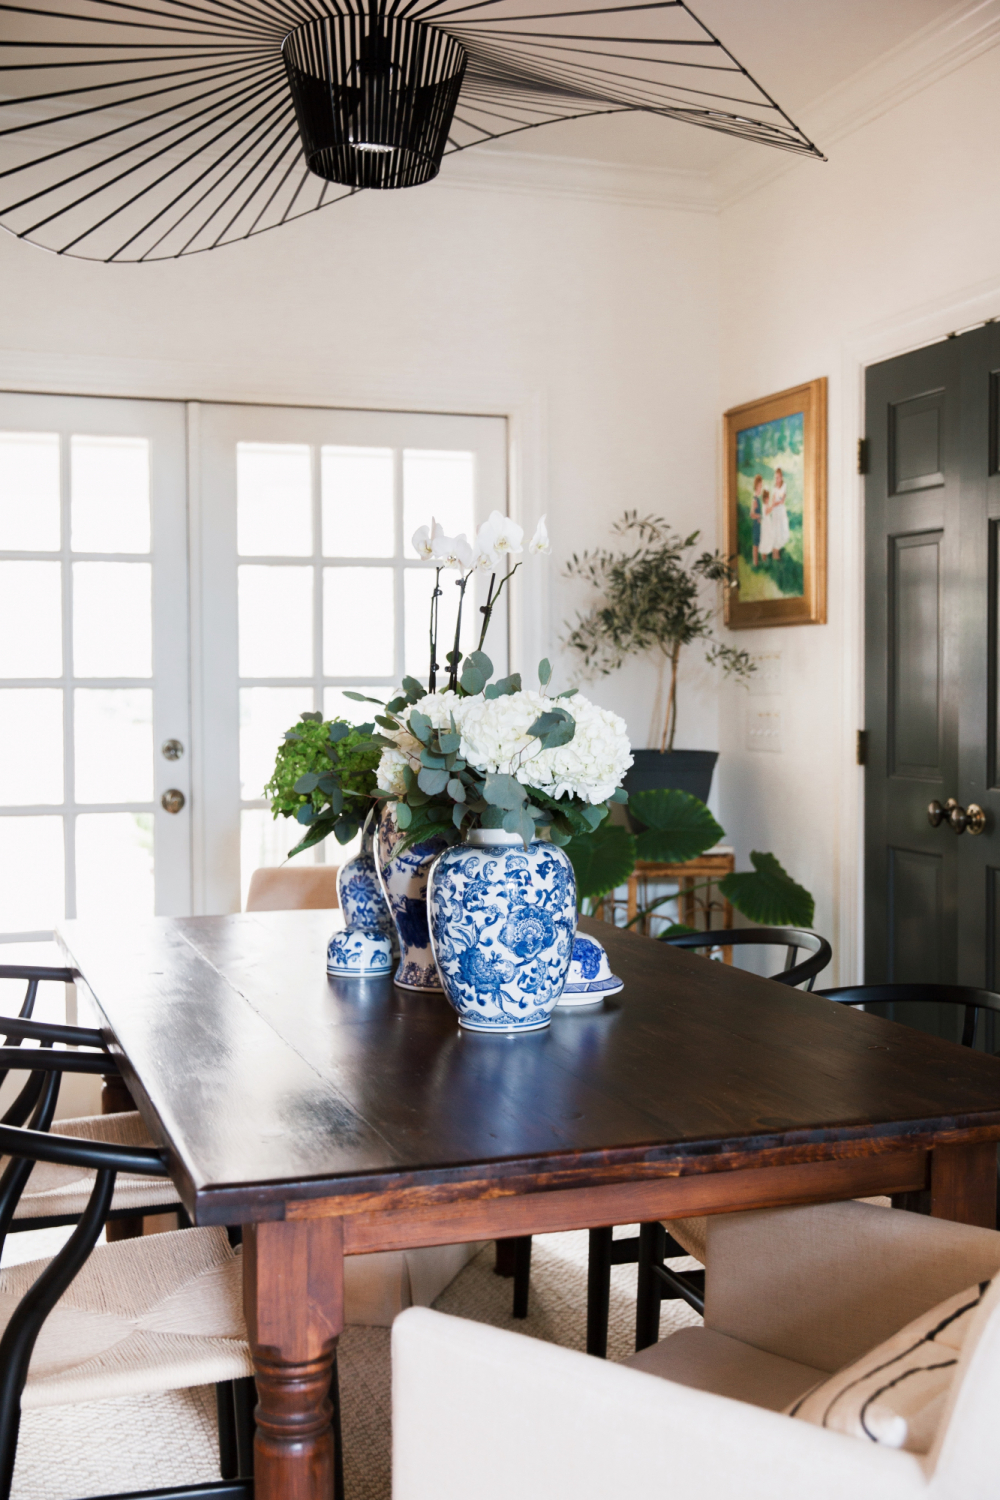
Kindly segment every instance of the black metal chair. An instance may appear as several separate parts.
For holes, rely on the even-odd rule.
[[[13,1222],[17,1203],[36,1162],[67,1164],[96,1173],[88,1204],[66,1245],[46,1266],[15,1308],[0,1339],[0,1500],[8,1500],[15,1462],[22,1396],[34,1346],[45,1321],[91,1254],[110,1211],[118,1172],[162,1178],[169,1176],[164,1154],[157,1149],[124,1146],[49,1134],[63,1073],[103,1074],[118,1070],[99,1032],[87,1028],[51,1025],[20,1016],[0,1022],[14,1044],[0,1047],[0,1082],[12,1068],[30,1071],[28,1080],[0,1124],[0,1153],[10,1159],[0,1178],[0,1251]],[[156,1490],[157,1500],[253,1500],[253,1379],[222,1381],[217,1387],[220,1428],[220,1482]],[[39,1041],[38,1049],[20,1049],[22,1040]],[[134,1243],[137,1253],[142,1240],[114,1246],[119,1253]],[[92,1050],[60,1051],[59,1046]]]
[[[965,1007],[962,1035],[960,1041],[963,1046],[970,1047],[974,1045],[980,1010],[1000,1013],[1000,994],[979,988],[955,985],[902,983],[869,985],[845,986],[817,991],[817,995],[847,1005],[900,1004],[933,1004]]]
[[[777,982],[793,987],[807,981],[807,989],[812,990],[815,978],[832,960],[832,950],[828,941],[815,932],[789,927],[756,927],[752,928],[718,929],[703,932],[675,935],[663,934],[657,939],[681,949],[747,946],[785,946],[786,962],[783,969],[769,976]],[[806,951],[811,956],[797,963],[798,951]]]
[[[148,1214],[176,1213],[181,1227],[190,1222],[169,1180],[163,1187],[153,1186],[136,1194],[134,1183],[130,1189],[118,1184],[109,1215],[112,1224],[139,1220],[138,1228],[127,1232],[141,1232],[141,1219]],[[84,1180],[66,1195],[60,1213],[39,1211],[54,1206],[27,1188],[19,1201],[16,1216],[8,1228],[11,1233],[54,1227],[66,1227],[77,1223],[89,1195],[90,1183]],[[40,982],[74,983],[76,977],[70,969],[31,965],[0,965],[0,980],[26,980],[26,992],[18,1014],[21,1019],[32,1018]],[[130,1117],[107,1115],[86,1121],[87,1134],[111,1144],[149,1144],[136,1114]],[[29,1110],[40,1091],[42,1074],[31,1080],[26,1105]],[[5,1115],[2,1123],[22,1124],[27,1117],[26,1111],[16,1117]],[[117,1068],[113,1065],[104,1072],[115,1076]],[[20,1044],[9,1030],[7,1040]],[[122,1129],[134,1121],[135,1130]],[[143,1198],[141,1203],[129,1202],[137,1196]],[[3,1022],[0,1016],[0,1037],[3,1033]],[[135,1140],[121,1139],[131,1134]],[[78,1129],[84,1122],[76,1122]]]
[[[638,1262],[636,1350],[658,1341],[661,1300],[682,1298],[699,1312],[704,1311],[704,1271],[679,1272],[671,1269],[665,1261],[689,1254],[659,1221],[640,1225],[640,1235],[614,1240],[610,1229],[591,1230],[588,1288],[588,1351],[605,1356],[611,1265]],[[768,977],[793,988],[804,982],[810,991],[817,976],[831,962],[832,950],[828,940],[813,931],[788,927],[754,927],[662,936],[659,940],[684,949],[730,946],[782,946],[787,950],[784,968]],[[810,956],[797,962],[800,951]]]

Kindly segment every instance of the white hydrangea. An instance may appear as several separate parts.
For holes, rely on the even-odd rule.
[[[379,789],[397,797],[405,794],[404,768],[408,763],[415,773],[419,771],[422,743],[406,729],[396,731],[383,731],[387,737],[395,741],[396,748],[384,747],[377,770],[377,784]],[[427,694],[396,717],[407,718],[415,710],[427,716],[435,729],[449,730],[453,714],[457,728],[460,726],[469,705],[477,700],[461,697],[453,691],[447,690],[439,693]]]
[[[593,804],[605,802],[619,785],[633,761],[625,723],[622,718],[577,694],[565,705],[576,721],[576,733],[566,745],[542,752],[531,764],[531,784],[542,789],[555,799],[567,794]]]
[[[404,768],[409,762],[409,757],[399,750],[385,747],[382,752],[377,769],[377,784],[379,789],[395,797],[401,797],[406,791],[403,773]]]
[[[559,703],[538,692],[523,691],[489,700],[478,697],[468,700],[462,723],[462,755],[479,770],[515,775],[522,784],[544,790],[555,799],[568,794],[593,804],[604,803],[620,783],[632,760],[624,720],[579,695]],[[530,727],[541,714],[555,707],[565,708],[576,722],[575,734],[567,745],[544,751],[538,739],[527,734]]]

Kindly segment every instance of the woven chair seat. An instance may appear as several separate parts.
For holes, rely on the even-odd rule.
[[[78,1216],[83,1213],[94,1184],[96,1173],[78,1167],[36,1162],[15,1212],[15,1220],[54,1216]],[[153,1143],[138,1112],[131,1111],[114,1114],[54,1121],[49,1133],[127,1146],[152,1147]],[[126,1212],[177,1205],[178,1196],[173,1183],[162,1178],[150,1178],[121,1173],[117,1177],[110,1217]],[[6,1166],[8,1157],[0,1160],[0,1171]]]
[[[203,1228],[170,1232],[96,1247],[46,1321],[35,1346],[21,1404],[26,1409],[194,1387],[245,1377],[253,1373],[242,1306],[242,1254],[230,1245],[224,1228]],[[0,1270],[0,1328],[5,1327],[19,1301],[49,1262],[41,1260]]]

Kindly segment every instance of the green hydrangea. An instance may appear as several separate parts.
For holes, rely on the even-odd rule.
[[[376,773],[382,747],[371,739],[373,724],[353,726],[339,719],[324,721],[319,714],[302,714],[301,721],[288,731],[278,749],[274,771],[264,790],[274,817],[294,818],[309,829],[305,838],[292,853],[316,843],[333,830],[340,842],[348,842],[367,815],[377,790]]]

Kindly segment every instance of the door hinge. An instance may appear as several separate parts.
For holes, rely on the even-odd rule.
[[[856,762],[858,766],[866,766],[868,759],[868,730],[858,729],[856,737]]]
[[[869,449],[869,440],[865,438],[858,439],[857,456],[857,471],[859,475],[867,475],[869,471],[870,454]]]

